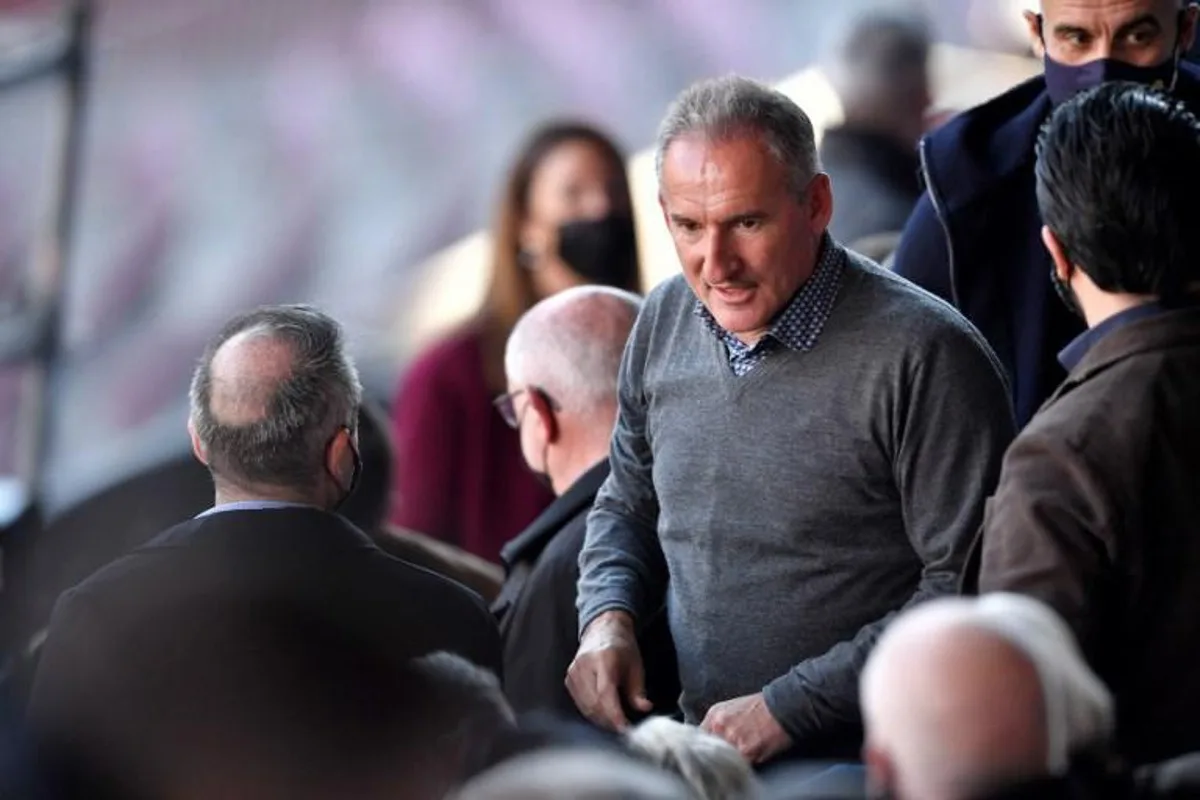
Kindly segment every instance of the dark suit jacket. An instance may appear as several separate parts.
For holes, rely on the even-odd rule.
[[[508,576],[493,609],[500,623],[504,654],[505,692],[517,713],[549,710],[565,716],[577,717],[579,713],[565,686],[565,676],[579,644],[576,603],[579,555],[586,533],[586,519],[599,489],[610,471],[607,459],[584,474],[529,527],[505,546],[501,554]],[[647,691],[657,713],[675,714],[679,695],[677,671],[665,614],[660,613],[649,620],[639,638],[647,679]]]
[[[1200,652],[1200,430],[1200,309],[1181,309],[1135,321],[1102,336],[1007,451],[997,492],[988,502],[977,554],[980,564],[968,566],[964,588],[986,591],[1013,591],[1038,597],[1061,614],[1076,634],[1090,663],[1115,693],[1120,748],[1136,762],[1159,760],[1200,748],[1200,673],[1195,666]]]
[[[67,796],[77,792],[78,782],[114,773],[122,780],[146,766],[140,753],[172,736],[189,736],[179,725],[181,715],[193,715],[197,731],[207,723],[220,732],[224,718],[204,696],[229,675],[232,663],[250,659],[239,669],[275,672],[274,676],[252,675],[235,690],[267,709],[333,690],[324,684],[367,672],[365,665],[394,664],[435,651],[451,651],[491,670],[500,670],[499,631],[480,598],[457,584],[387,555],[341,516],[314,509],[298,508],[219,512],[181,524],[105,568],[63,595],[56,607],[35,680],[28,716],[46,765],[67,775]],[[346,662],[363,664],[363,670],[346,669]],[[256,650],[272,650],[258,659]]]

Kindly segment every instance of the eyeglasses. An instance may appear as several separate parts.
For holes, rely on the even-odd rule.
[[[515,402],[516,398],[523,393],[535,393],[542,397],[552,410],[557,411],[561,410],[560,406],[543,390],[537,387],[528,386],[500,395],[493,400],[493,404],[507,425],[514,429],[519,428],[521,420],[516,411]]]

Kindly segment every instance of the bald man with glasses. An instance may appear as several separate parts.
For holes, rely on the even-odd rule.
[[[517,713],[544,711],[578,719],[580,713],[565,687],[567,669],[579,647],[576,604],[579,553],[584,541],[587,515],[609,471],[608,452],[617,412],[618,373],[625,344],[641,306],[641,299],[627,291],[588,285],[560,293],[534,306],[516,325],[507,344],[505,364],[509,391],[495,399],[496,408],[508,425],[518,431],[525,463],[552,488],[558,499],[524,531],[505,545],[500,554],[506,573],[505,585],[493,606],[502,634],[506,694]],[[649,619],[640,639],[646,654],[650,699],[659,713],[675,713],[679,690],[674,655],[664,613]]]

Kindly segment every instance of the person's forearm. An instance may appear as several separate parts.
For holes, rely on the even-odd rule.
[[[626,518],[612,512],[598,504],[589,518],[587,537],[579,558],[580,572],[577,603],[580,633],[602,613],[617,610],[627,613],[636,626],[650,613],[665,589],[665,569],[662,564],[662,555],[654,532],[638,529]]]

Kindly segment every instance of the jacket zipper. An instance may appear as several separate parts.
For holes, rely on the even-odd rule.
[[[951,298],[952,305],[961,312],[961,306],[957,286],[953,243],[951,238],[949,226],[941,201],[936,191],[929,166],[928,157],[928,136],[921,139],[919,151],[922,172],[929,197],[945,238],[948,259],[947,264]]]

